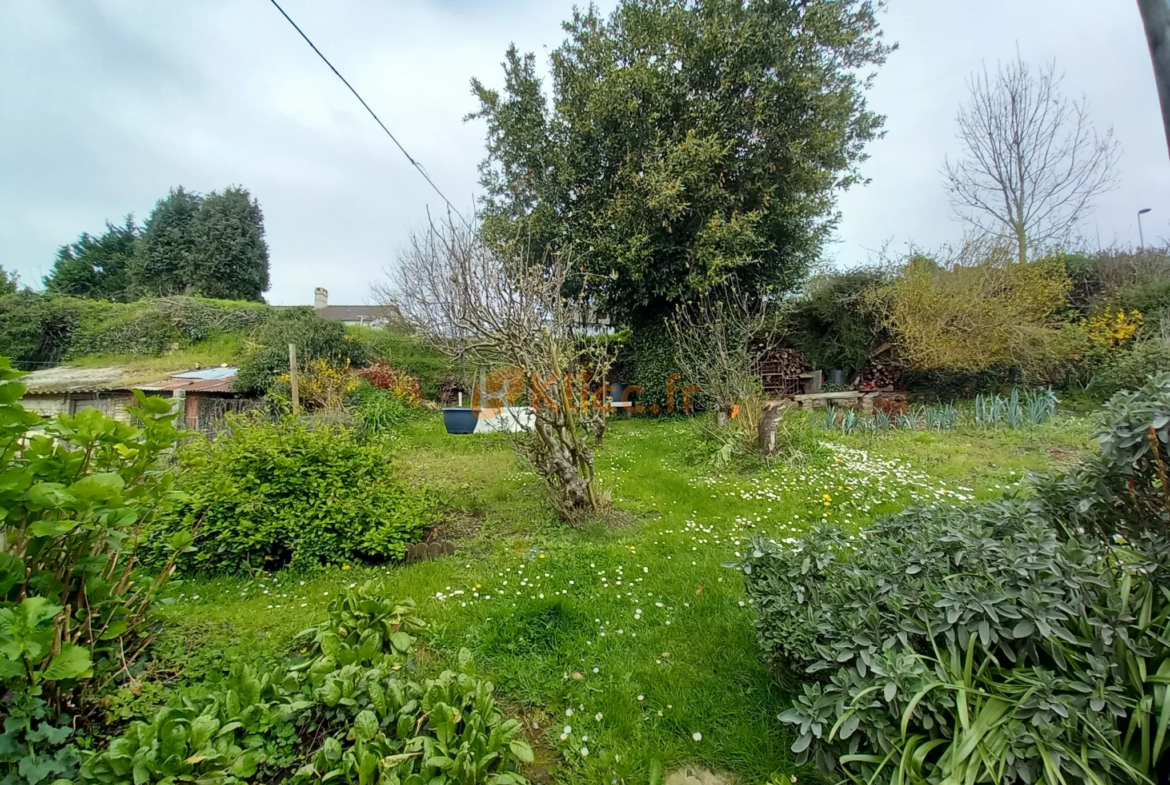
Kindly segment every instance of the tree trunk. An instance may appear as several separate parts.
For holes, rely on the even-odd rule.
[[[538,415],[535,426],[540,444],[533,448],[541,451],[545,454],[534,456],[538,471],[550,479],[554,479],[560,482],[554,482],[561,497],[558,502],[563,511],[591,510],[595,507],[590,489],[591,480],[583,476],[578,467],[571,449],[560,437],[558,428],[541,420]]]
[[[729,427],[731,419],[730,415],[731,409],[731,405],[719,404],[716,410],[717,426],[721,428],[725,428]]]

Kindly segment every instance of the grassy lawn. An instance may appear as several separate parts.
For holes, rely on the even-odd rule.
[[[1030,471],[1068,462],[1090,447],[1090,423],[1067,417],[1027,431],[843,434],[818,430],[815,417],[790,416],[791,432],[823,443],[801,460],[721,471],[694,457],[703,453],[693,422],[684,420],[622,420],[614,422],[596,458],[605,489],[634,520],[625,529],[594,526],[578,533],[559,522],[546,502],[538,479],[517,462],[505,438],[448,436],[437,413],[429,413],[397,441],[396,463],[411,478],[441,489],[452,509],[449,528],[461,538],[456,556],[410,566],[336,568],[308,575],[275,574],[249,579],[203,579],[176,584],[159,651],[176,662],[231,648],[257,658],[286,649],[293,635],[321,618],[328,599],[351,584],[376,578],[393,594],[414,598],[431,626],[423,641],[439,656],[432,669],[466,646],[527,725],[541,762],[563,782],[646,781],[654,759],[667,769],[694,762],[753,783],[794,772],[787,734],[775,717],[789,702],[758,661],[752,617],[739,574],[724,567],[754,534],[783,540],[824,519],[856,526],[913,503],[954,503],[999,495]]]

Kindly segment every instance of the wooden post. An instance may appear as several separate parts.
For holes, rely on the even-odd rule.
[[[295,344],[289,343],[290,384],[292,405],[292,411],[294,416],[299,414],[300,406],[299,401],[298,374]]]

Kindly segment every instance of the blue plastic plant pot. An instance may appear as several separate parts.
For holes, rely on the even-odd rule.
[[[470,434],[474,433],[478,420],[476,409],[461,407],[448,407],[443,409],[444,423],[448,434]]]

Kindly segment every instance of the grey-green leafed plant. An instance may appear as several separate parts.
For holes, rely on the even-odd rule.
[[[910,509],[854,535],[835,525],[818,528],[792,546],[756,539],[741,566],[757,612],[758,638],[766,661],[799,696],[778,719],[794,728],[798,762],[811,759],[829,775],[858,782],[904,785],[962,785],[966,783],[1110,784],[1159,782],[1170,755],[1170,502],[1166,491],[1170,436],[1170,375],[1162,375],[1135,392],[1118,394],[1107,404],[1099,425],[1102,454],[1067,473],[1035,477],[1030,494],[963,508]]]
[[[837,422],[837,408],[832,405],[827,405],[825,411],[823,423],[823,427],[830,430],[835,429]]]

